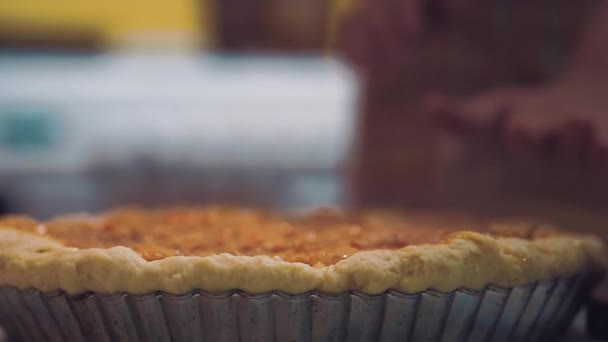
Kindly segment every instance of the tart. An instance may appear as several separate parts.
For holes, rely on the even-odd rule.
[[[0,298],[5,304],[26,303],[29,309],[23,316],[37,316],[31,306],[41,300],[48,311],[46,318],[37,318],[36,325],[57,313],[48,299],[59,295],[68,302],[68,315],[78,322],[78,336],[90,339],[90,321],[74,311],[79,302],[94,295],[110,338],[125,333],[124,327],[117,328],[106,322],[114,322],[116,296],[126,296],[126,311],[134,315],[129,321],[136,333],[149,337],[138,324],[149,319],[139,306],[143,299],[157,301],[164,312],[171,301],[198,298],[235,300],[248,308],[245,312],[252,315],[253,328],[259,329],[259,298],[269,298],[275,308],[290,302],[287,317],[308,326],[318,320],[318,300],[332,298],[332,305],[345,301],[349,309],[343,313],[352,319],[362,307],[373,322],[373,310],[384,317],[375,323],[371,340],[379,338],[386,329],[390,298],[415,298],[417,312],[428,310],[445,326],[453,325],[470,334],[474,323],[455,323],[458,300],[472,295],[469,319],[475,321],[485,305],[493,308],[512,305],[514,293],[527,293],[525,301],[542,296],[545,305],[552,290],[561,299],[569,289],[579,294],[582,288],[580,277],[599,271],[603,244],[592,236],[565,234],[547,226],[513,222],[489,222],[457,215],[401,214],[380,211],[353,213],[324,210],[305,215],[288,215],[229,207],[155,209],[154,210],[124,209],[97,216],[71,215],[40,222],[21,216],[6,216],[0,220],[0,289]],[[345,338],[361,327],[360,323],[352,325],[341,323],[333,329],[323,326]],[[418,319],[406,336],[425,337],[425,333],[442,334],[441,329],[416,328],[423,320]],[[444,312],[433,313],[433,309],[422,304],[429,294],[445,302]],[[201,314],[214,306],[197,301],[197,312]],[[270,317],[276,329],[282,316],[264,311]],[[246,323],[237,311],[238,331]],[[189,329],[172,328],[166,330],[178,335]],[[302,303],[307,309],[293,309],[294,303]],[[551,312],[558,311],[559,303],[555,298]],[[358,309],[355,305],[361,297],[366,304]],[[310,337],[321,330],[308,327]],[[500,326],[500,311],[493,325]],[[377,299],[379,308],[368,310]],[[21,328],[21,333],[30,334],[32,329]],[[536,315],[540,318],[545,311],[538,308]],[[278,339],[279,330],[273,330],[274,339]],[[524,304],[517,315],[525,315]],[[4,320],[0,309],[0,323]]]
[[[540,280],[572,275],[597,263],[601,244],[596,238],[561,234],[545,227],[518,225],[506,226],[498,224],[460,229],[466,219],[454,217],[452,223],[421,217],[400,217],[386,213],[349,215],[326,211],[306,216],[288,217],[242,209],[224,208],[176,209],[152,211],[130,210],[114,211],[98,217],[78,216],[58,218],[42,223],[23,217],[5,217],[0,224],[0,283],[21,288],[35,288],[45,291],[61,289],[73,294],[89,290],[101,293],[125,292],[140,294],[158,290],[176,294],[199,288],[215,293],[237,288],[253,293],[274,290],[297,294],[316,289],[326,293],[340,293],[351,290],[374,294],[393,289],[411,293],[429,289],[449,291],[462,287],[478,289],[490,284],[508,287],[527,284]]]

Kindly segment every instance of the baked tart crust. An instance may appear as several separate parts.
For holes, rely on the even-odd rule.
[[[103,294],[122,292],[142,294],[158,291],[180,294],[196,289],[217,293],[235,289],[258,293],[276,290],[296,295],[314,290],[330,294],[354,290],[376,295],[390,289],[411,293],[430,289],[447,292],[460,288],[480,289],[488,285],[511,287],[572,275],[600,268],[604,247],[600,240],[592,236],[566,234],[549,227],[520,223],[492,223],[475,221],[452,215],[399,215],[387,212],[347,213],[324,211],[306,215],[286,216],[244,209],[215,207],[211,208],[179,208],[151,211],[133,209],[112,212],[97,216],[82,215],[58,218],[42,223],[23,217],[11,216],[0,219],[0,286],[12,286],[21,289],[35,288],[42,291],[61,289],[71,294],[92,291]]]

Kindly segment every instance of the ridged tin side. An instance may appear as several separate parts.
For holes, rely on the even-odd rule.
[[[170,341],[169,325],[166,324],[165,311],[163,308],[164,294],[153,293],[145,296],[129,296],[129,303],[134,322],[138,328],[138,333],[142,340],[147,341]]]
[[[97,295],[90,293],[85,293],[71,298],[71,303],[74,313],[77,318],[82,333],[89,341],[100,342],[104,342],[111,341],[111,337],[104,321],[104,316],[98,305]]]
[[[384,310],[386,300],[386,296],[372,296],[361,293],[354,293],[350,295],[350,312],[347,336],[356,336],[363,341],[376,341],[380,335],[381,323],[385,317]]]
[[[231,292],[225,294],[214,296],[201,296],[201,314],[206,328],[205,331],[206,340],[211,342],[216,341],[220,342],[239,341],[239,335],[237,317],[237,307],[238,295]]]
[[[545,304],[549,298],[554,288],[555,282],[538,282],[526,305],[525,309],[519,317],[518,322],[513,332],[512,339],[517,341],[524,340],[528,335],[545,306]]]
[[[452,301],[451,307],[443,329],[441,340],[448,341],[464,341],[468,336],[480,306],[482,296],[479,291],[460,290],[455,292]]]
[[[509,294],[510,290],[492,287],[489,287],[483,294],[474,319],[473,320],[473,324],[467,336],[467,340],[472,341],[481,341],[488,340],[493,333],[493,330],[505,308],[505,304]]]
[[[312,330],[313,341],[321,341],[325,342],[339,341],[343,341],[346,337],[350,312],[350,302],[351,296],[347,294],[339,296],[328,296],[321,294],[312,294],[313,304],[312,316],[313,332]]]
[[[203,341],[205,336],[202,317],[200,307],[200,299],[201,295],[197,293],[191,293],[181,296],[166,295],[161,297],[165,319],[170,335],[174,340],[185,341]]]
[[[34,328],[38,328],[47,341],[62,341],[64,338],[59,328],[57,330],[57,323],[53,314],[49,310],[43,299],[41,297],[42,295],[39,291],[31,290],[21,294],[26,310],[32,314],[33,319],[37,322],[37,326]]]
[[[21,340],[31,340],[36,337],[29,335],[28,330],[29,326],[27,321],[24,321],[24,314],[22,310],[24,308],[15,308],[15,304],[13,300],[11,300],[11,292],[15,289],[3,289],[0,293],[0,310],[2,313],[0,317],[5,320],[0,324],[6,328],[6,332],[10,339]]]
[[[314,308],[312,296],[307,295],[297,296],[290,296],[282,294],[274,294],[275,334],[276,340],[283,341],[312,341],[312,316]]]
[[[128,299],[129,295],[121,293],[107,297],[98,296],[97,300],[100,310],[103,314],[104,322],[107,329],[112,340],[119,341],[140,341],[138,330],[136,325],[137,321],[131,311],[129,305]]]
[[[512,331],[518,322],[520,317],[525,309],[529,298],[534,289],[534,285],[524,287],[518,287],[511,289],[502,309],[502,311],[493,330],[490,340],[500,342],[510,340]]]
[[[413,325],[420,301],[421,294],[406,294],[396,291],[388,291],[386,297],[384,315],[384,319],[382,323],[380,334],[380,341],[406,341],[411,334]]]
[[[78,340],[83,339],[84,335],[83,335],[79,326],[78,321],[72,309],[71,305],[72,299],[63,292],[58,291],[49,296],[44,296],[45,302],[50,312],[53,316],[61,332],[66,340]]]
[[[566,329],[570,321],[571,321],[578,310],[581,302],[583,302],[590,288],[585,285],[593,282],[588,278],[582,277],[571,278],[565,295],[560,302],[553,316],[550,320],[545,329],[544,333],[547,338],[551,338],[558,335]]]
[[[179,296],[159,292],[141,296],[120,293],[108,296],[91,293],[69,296],[60,291],[42,293],[35,290],[22,291],[12,288],[0,288],[0,320],[12,340],[17,341],[394,341],[475,341],[546,340],[556,334],[576,312],[594,281],[594,277],[586,276],[542,282],[529,286],[508,289],[491,286],[482,290],[461,290],[445,293],[430,290],[414,294],[407,294],[391,290],[379,295],[369,295],[357,292],[334,295],[312,292],[296,296],[278,292],[251,294],[236,290],[221,294],[211,294],[197,290]]]
[[[26,307],[23,301],[23,296],[22,292],[16,289],[8,289],[4,295],[5,302],[9,305],[7,309],[11,310],[7,313],[13,316],[14,322],[20,325],[16,329],[24,339],[32,341],[39,341],[45,338],[34,317]]]
[[[453,299],[454,293],[444,293],[433,291],[426,291],[421,294],[414,319],[413,325],[409,340],[418,341],[439,341],[443,332],[443,328],[449,316],[450,309]]]
[[[528,335],[531,339],[538,340],[544,337],[546,329],[553,317],[556,317],[556,311],[560,304],[564,302],[564,298],[568,292],[570,281],[565,279],[561,279],[554,284],[550,295],[545,302],[543,309],[536,319]]]
[[[237,317],[239,336],[239,341],[250,342],[258,341],[261,342],[274,341],[274,333],[275,319],[273,309],[273,296],[268,294],[256,295],[252,295],[240,293],[236,295],[238,306],[237,313]]]

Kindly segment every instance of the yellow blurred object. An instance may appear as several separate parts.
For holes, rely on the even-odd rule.
[[[331,49],[335,47],[337,37],[338,33],[338,28],[342,22],[346,18],[353,13],[357,6],[363,0],[331,0],[330,12],[328,18],[329,22],[328,27],[327,42],[327,46]]]
[[[128,1],[116,0],[93,1],[85,0],[55,0],[51,1],[31,0],[18,0],[16,1],[0,1],[0,30],[9,30],[11,34],[27,34],[50,35],[58,29],[63,32],[73,32],[77,31],[94,32],[101,40],[101,44],[109,46],[123,45],[140,39],[146,41],[163,44],[163,42],[207,47],[213,43],[214,31],[214,15],[211,0],[132,0]]]

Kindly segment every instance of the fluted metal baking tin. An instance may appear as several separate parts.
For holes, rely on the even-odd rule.
[[[24,291],[8,287],[0,287],[0,320],[12,341],[301,341],[488,341],[549,340],[567,326],[597,277],[589,275],[541,282],[529,286],[510,288],[490,286],[482,290],[462,289],[447,293],[429,290],[411,295],[391,290],[379,295],[368,295],[359,292],[331,295],[314,292],[298,295],[290,295],[279,292],[251,294],[237,290],[218,295],[197,290],[178,296],[160,292],[139,296],[123,293],[103,295],[90,292],[77,295],[68,295],[62,291],[43,293],[36,290]]]

